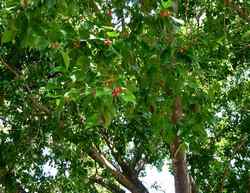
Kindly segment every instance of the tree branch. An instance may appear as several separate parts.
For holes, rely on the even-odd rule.
[[[108,133],[103,129],[102,128],[101,132],[105,142],[109,148],[113,157],[114,157],[115,161],[117,161],[117,162],[124,173],[128,175],[128,176],[133,173],[134,172],[132,172],[134,168],[130,168],[128,164],[123,160],[121,155],[117,152],[115,152],[115,149],[109,138]]]
[[[123,169],[124,162],[119,154],[115,152],[115,149],[109,138],[108,134],[105,130],[104,128],[102,129],[101,130],[101,135],[107,145],[110,150],[112,155],[119,165],[122,169],[123,171],[124,167]]]
[[[42,110],[40,111],[47,113],[45,114],[50,114],[50,110],[45,106],[39,103],[36,98],[35,98],[31,96],[28,98],[30,98],[35,107],[39,110]],[[20,78],[20,76],[19,72],[10,65],[5,62],[2,58],[0,58],[0,62],[11,72],[18,78]],[[26,85],[24,85],[27,90],[29,93],[30,95],[31,93],[31,89]]]
[[[133,164],[129,164],[124,161],[121,156],[118,152],[115,152],[115,149],[109,138],[108,133],[104,130],[102,130],[102,135],[111,152],[112,155],[119,165],[122,170],[122,172],[131,180],[129,181],[137,182],[138,184],[140,183],[138,179],[139,172],[141,171],[146,163],[146,161],[145,159],[141,159],[141,154],[137,151],[138,152],[134,162],[131,163]]]
[[[138,161],[135,166],[135,169],[137,173],[138,176],[141,170],[142,171],[145,166],[147,162],[146,158],[142,158],[139,160]]]
[[[102,136],[104,139],[111,152],[112,155],[119,165],[122,171],[120,171],[136,188],[140,192],[147,192],[147,190],[142,183],[138,178],[138,174],[140,174],[134,169],[136,168],[131,168],[131,166],[123,160],[121,155],[117,152],[115,152],[115,149],[109,138],[109,136],[105,129],[102,129],[101,132]],[[114,166],[115,165],[112,165],[116,168],[118,168]]]
[[[101,166],[108,169],[117,181],[125,187],[130,190],[132,190],[136,189],[135,185],[124,175],[123,175],[121,171],[117,170],[104,156],[103,154],[98,151],[96,147],[92,146],[90,152],[89,151],[89,156],[94,160],[98,162]]]
[[[113,193],[125,193],[125,191],[121,189],[118,185],[115,184],[104,180],[102,177],[98,176],[93,176],[89,179],[92,181],[97,184],[101,185],[102,186],[108,190]]]
[[[233,0],[224,0],[224,5],[228,7],[234,11],[242,18],[248,22],[250,22],[250,17],[249,13],[247,9],[243,8],[235,3],[234,4]]]

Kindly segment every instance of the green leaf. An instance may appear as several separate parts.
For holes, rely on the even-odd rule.
[[[162,2],[162,6],[165,10],[166,9],[171,7],[173,2],[171,1],[173,0],[166,0],[168,1],[164,1]]]
[[[242,37],[244,39],[250,39],[250,30],[249,30],[243,34]]]
[[[70,58],[68,52],[66,51],[67,52],[62,52],[62,55],[66,69],[68,70],[70,62]]]
[[[114,38],[119,36],[119,33],[117,32],[107,32],[107,34],[110,38]]]
[[[111,26],[103,26],[104,29],[108,30],[112,30],[115,29]]]
[[[131,91],[127,90],[124,92],[120,94],[122,95],[120,95],[123,100],[128,103],[130,102],[134,104],[136,103],[136,97],[135,96]]]
[[[61,97],[61,95],[50,93],[49,93],[45,95],[47,96],[45,97],[54,98],[52,99],[57,99]]]
[[[65,100],[69,100],[76,101],[78,98],[79,100],[80,94],[80,90],[75,88],[71,88],[69,91],[64,94],[64,98]]]
[[[110,88],[104,87],[106,88],[98,88],[97,87],[95,96],[97,97],[101,97],[109,95],[111,96],[112,90]]]
[[[99,125],[99,114],[96,113],[90,116],[86,119],[86,128],[91,128],[95,126]]]
[[[62,109],[64,105],[64,98],[60,96],[60,97],[56,99],[56,104],[57,108]]]
[[[77,65],[82,66],[86,66],[86,63],[87,65],[89,61],[87,57],[88,56],[80,56],[77,60],[77,62],[76,60]]]
[[[112,119],[111,113],[107,111],[106,110],[103,114],[103,125],[106,129],[111,123]]]
[[[35,36],[36,40],[34,42],[34,47],[38,49],[46,49],[49,45],[49,41],[46,39],[40,36]]]
[[[8,30],[4,32],[1,39],[1,43],[4,44],[2,43],[7,43],[13,40],[14,36],[14,32],[10,30]]]
[[[59,72],[64,72],[62,73],[66,72],[66,70],[64,66],[57,66],[55,67],[50,71],[54,73]]]

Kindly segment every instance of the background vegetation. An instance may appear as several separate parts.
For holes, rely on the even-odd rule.
[[[165,160],[169,160],[171,171],[175,178],[176,193],[206,192],[213,193],[250,193],[250,138],[249,134],[250,118],[250,65],[250,2],[246,0],[174,0],[56,0],[0,0],[0,37],[1,41],[0,58],[0,182],[2,191],[13,193],[37,192],[88,193],[101,192],[124,193],[124,188],[133,193],[147,193],[148,191],[140,180],[143,175],[147,164],[161,168]],[[43,165],[50,162],[58,171],[55,177],[45,175]]]

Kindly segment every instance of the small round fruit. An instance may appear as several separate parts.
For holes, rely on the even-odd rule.
[[[112,44],[112,41],[108,39],[105,39],[104,41],[104,45],[109,46]]]

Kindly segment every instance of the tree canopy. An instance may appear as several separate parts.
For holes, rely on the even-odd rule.
[[[93,193],[125,193],[125,189],[132,193],[145,193],[149,192],[139,178],[145,174],[145,165],[151,165],[161,169],[166,159],[170,162],[170,170],[174,176],[176,193],[210,192],[215,193],[249,193],[250,187],[250,64],[250,3],[246,0],[198,0],[70,0],[0,0],[0,7],[0,190],[9,193],[43,192],[60,193],[76,192]],[[44,165],[48,162],[58,170],[55,176],[48,176],[44,171]]]

